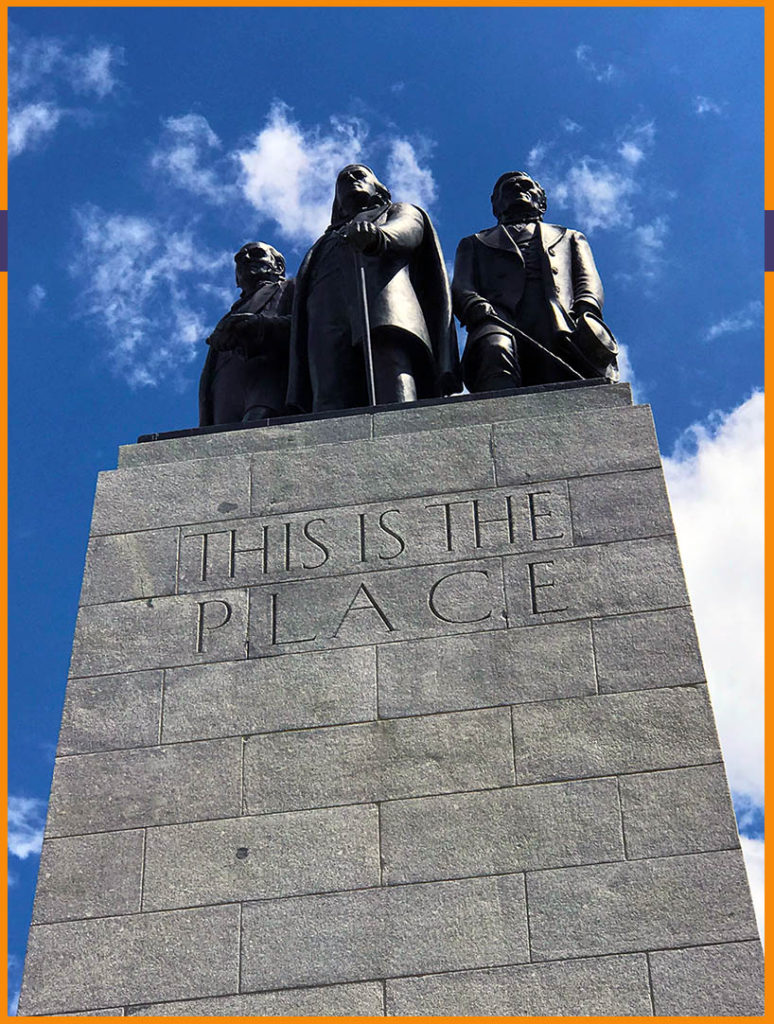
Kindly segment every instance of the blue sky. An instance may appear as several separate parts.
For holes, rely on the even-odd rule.
[[[606,318],[625,348],[624,367],[639,400],[652,403],[707,670],[754,889],[760,891],[762,821],[763,41],[762,9],[14,9],[10,19],[9,333],[11,478],[10,911],[11,990],[18,988],[97,472],[114,467],[117,446],[145,433],[197,425],[196,389],[208,331],[235,298],[232,255],[246,240],[263,238],[285,251],[289,274],[327,221],[335,172],[353,160],[369,163],[399,198],[430,210],[449,265],[459,239],[492,223],[488,196],[503,170],[529,169],[549,192],[548,220],[585,231],[607,289]]]

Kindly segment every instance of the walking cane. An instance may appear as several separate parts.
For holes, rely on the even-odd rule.
[[[362,252],[353,247],[353,251],[355,262],[358,294],[361,316],[361,326],[367,384],[368,388],[369,405],[376,406],[376,395],[372,346],[368,305],[365,267]]]

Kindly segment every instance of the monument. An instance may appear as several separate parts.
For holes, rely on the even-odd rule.
[[[763,1013],[761,949],[673,527],[650,410],[632,403],[629,385],[590,375],[586,379],[317,412],[145,437],[120,449],[118,468],[99,477],[21,999],[23,1015],[181,1016],[748,1015]],[[358,389],[365,384],[367,354],[355,304],[318,335],[359,350]],[[331,305],[302,277],[296,291],[290,375],[309,373],[299,360],[299,318]],[[377,255],[385,210],[352,233]],[[401,375],[423,348],[399,335]]]

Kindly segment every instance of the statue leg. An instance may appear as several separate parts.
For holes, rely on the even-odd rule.
[[[408,340],[400,338],[400,332],[389,328],[384,328],[374,331],[372,347],[376,396],[378,405],[412,402],[417,400],[417,388]]]
[[[257,405],[246,409],[242,417],[241,423],[253,423],[262,421],[281,414],[275,409],[267,406]]]
[[[499,390],[509,388],[517,388],[521,386],[521,372],[519,360],[512,336],[503,331],[490,333],[467,344],[462,359],[463,377],[468,390],[473,393]]]

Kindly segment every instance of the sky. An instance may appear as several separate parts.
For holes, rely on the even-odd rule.
[[[367,162],[399,199],[429,210],[450,268],[458,239],[493,224],[489,198],[494,180],[507,169],[531,171],[549,193],[546,220],[581,230],[589,237],[606,290],[605,318],[621,342],[623,378],[632,382],[636,400],[652,405],[689,587],[756,906],[762,907],[763,833],[763,10],[754,8],[100,9],[16,8],[9,17],[9,338],[10,415],[9,992],[13,1011],[19,987],[97,473],[115,467],[117,448],[142,434],[197,426],[197,382],[211,328],[234,300],[233,253],[247,240],[265,239],[285,252],[289,276],[328,221],[335,174],[348,162]]]

